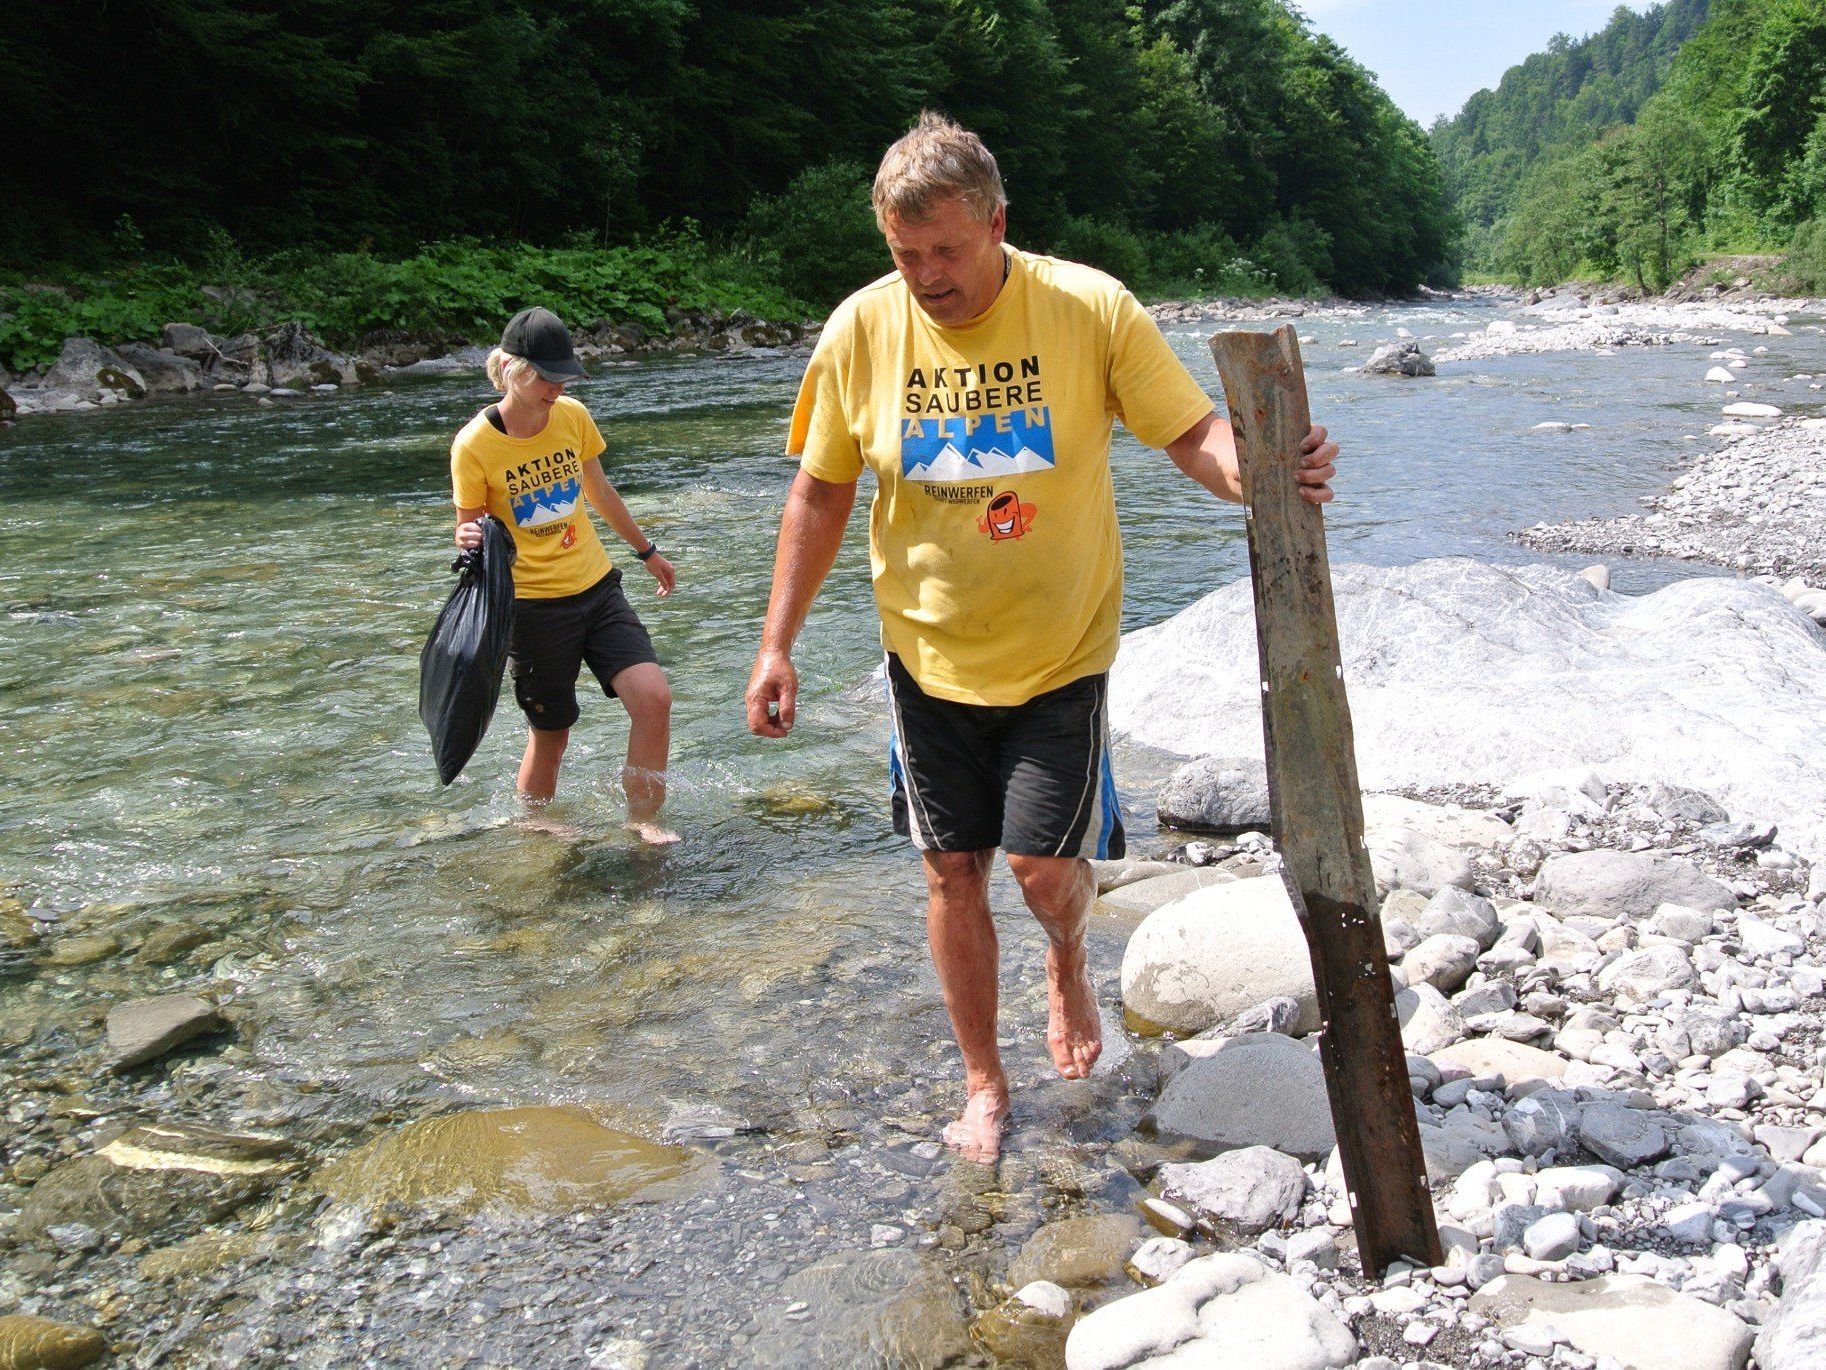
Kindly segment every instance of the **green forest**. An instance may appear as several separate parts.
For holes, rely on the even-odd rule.
[[[888,266],[868,208],[868,184],[880,152],[928,105],[979,131],[999,156],[1011,199],[1011,240],[1097,263],[1147,292],[1397,294],[1452,277],[1457,227],[1426,132],[1399,112],[1371,77],[1284,0],[739,0],[117,0],[99,7],[16,0],[0,43],[0,106],[14,151],[0,214],[0,269],[11,286],[0,360],[27,361],[65,322],[116,334],[196,296],[211,277],[251,283],[230,299],[259,299],[336,334],[371,328],[484,328],[537,288],[571,311],[652,321],[666,305],[817,311]],[[20,292],[25,283],[49,280],[89,313]],[[594,262],[588,288],[567,282]]]
[[[1454,120],[1436,125],[1431,138],[1467,227],[1465,260],[1469,270],[1535,285],[1581,276],[1627,282],[1644,291],[1659,291],[1709,254],[1788,252],[1785,286],[1806,291],[1826,288],[1826,0],[1671,0],[1639,15],[1620,8],[1604,31],[1578,42],[1562,40],[1509,72],[1496,90],[1479,93]]]

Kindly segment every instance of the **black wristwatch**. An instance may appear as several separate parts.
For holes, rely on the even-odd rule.
[[[647,548],[643,551],[636,552],[635,556],[644,563],[659,551],[658,545],[650,539]]]

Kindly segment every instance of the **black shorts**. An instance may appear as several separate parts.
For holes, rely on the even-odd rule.
[[[1125,854],[1125,839],[1107,744],[1107,674],[1085,677],[1016,706],[999,707],[950,702],[924,693],[894,654],[886,656],[893,735],[889,752],[893,827],[922,850],[965,852],[1000,848],[1011,854],[1113,859]]]
[[[581,666],[586,662],[606,693],[613,697],[612,677],[632,665],[659,662],[648,633],[621,589],[621,570],[615,569],[587,590],[571,596],[538,599],[516,598],[509,664],[516,699],[533,729],[562,730],[573,726],[580,713],[575,687]]]

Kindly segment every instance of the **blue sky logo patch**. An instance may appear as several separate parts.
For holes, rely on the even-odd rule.
[[[509,501],[517,525],[524,528],[538,527],[573,515],[581,496],[581,479],[573,477],[515,495]]]
[[[948,417],[907,418],[902,421],[901,462],[903,477],[916,481],[941,482],[971,480],[1051,470],[1056,465],[1049,406],[1043,406],[1004,413]]]

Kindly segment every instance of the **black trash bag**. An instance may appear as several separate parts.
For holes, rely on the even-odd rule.
[[[439,615],[420,656],[419,714],[429,733],[440,780],[447,787],[463,769],[486,732],[498,700],[511,637],[514,606],[513,565],[517,551],[512,535],[500,521],[486,514],[479,520],[484,538],[482,548],[462,551],[451,566],[460,573],[460,580]]]

